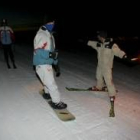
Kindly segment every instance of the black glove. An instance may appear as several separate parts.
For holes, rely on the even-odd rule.
[[[53,51],[55,52],[51,52],[49,53],[49,57],[54,59],[55,61],[58,57],[58,51]]]
[[[130,57],[129,57],[125,54],[122,59],[127,62],[130,63],[132,62]]]
[[[58,64],[56,65],[53,64],[52,66],[54,70],[56,73],[56,77],[59,77],[61,73],[60,70],[60,68]]]
[[[130,65],[128,66],[134,66],[139,64],[139,58],[131,58],[126,55],[124,55],[123,58],[124,62],[128,62],[126,63]]]

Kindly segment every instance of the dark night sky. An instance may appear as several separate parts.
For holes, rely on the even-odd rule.
[[[36,14],[41,16],[46,15],[53,15],[56,19],[57,27],[61,28],[58,30],[64,30],[66,34],[67,33],[72,34],[77,34],[81,35],[83,34],[87,34],[87,36],[98,30],[102,29],[106,29],[110,34],[125,35],[132,36],[139,35],[139,31],[138,33],[140,23],[139,20],[139,9],[137,3],[133,4],[128,2],[124,4],[123,4],[118,1],[119,2],[110,3],[104,2],[104,3],[100,1],[95,3],[94,1],[90,2],[86,1],[74,3],[76,2],[57,2],[53,1],[49,2],[45,2],[41,1],[43,2],[37,3],[37,2],[30,5],[29,6],[27,2],[23,2],[20,4],[14,4],[6,6],[1,4],[0,8],[1,7],[7,9],[8,12],[12,11],[17,12],[20,16],[22,19],[22,16],[25,12],[28,16],[29,15],[35,16]]]
[[[9,18],[9,24],[13,22],[13,26],[19,26],[21,30],[26,22],[26,27],[31,28],[37,22],[37,27],[29,39],[29,33],[27,37],[27,33],[23,34],[23,31],[21,36],[24,40],[28,40],[32,43],[33,38],[35,34],[38,29],[43,23],[44,16],[54,16],[56,23],[55,29],[56,33],[55,36],[58,43],[57,46],[63,46],[69,48],[73,48],[78,50],[82,50],[82,45],[77,44],[77,40],[82,38],[83,39],[89,39],[96,36],[96,32],[103,29],[108,31],[108,35],[111,37],[118,37],[122,36],[127,37],[136,37],[134,36],[140,37],[139,28],[140,23],[139,19],[139,15],[140,11],[139,4],[135,2],[135,3],[131,1],[126,3],[124,2],[115,1],[111,2],[95,1],[88,2],[87,0],[80,2],[76,1],[72,2],[66,1],[64,2],[60,1],[56,1],[50,0],[52,1],[48,1],[30,2],[30,4],[25,1],[18,2],[16,5],[12,0],[12,4],[4,5],[1,2],[0,9],[0,19],[4,17],[9,15],[8,20]],[[139,42],[134,45],[134,43],[129,41],[126,45],[121,42],[121,44],[124,50],[128,50],[128,52],[133,52],[135,53],[140,52],[139,46]],[[83,46],[83,50],[88,49]],[[19,35],[16,37],[20,37]]]
[[[86,1],[80,2],[57,2],[53,1],[49,2],[43,2],[43,1],[39,3],[35,2],[30,5],[26,2],[21,1],[23,2],[22,3],[14,4],[6,6],[1,4],[0,8],[5,9],[7,9],[7,13],[9,12],[10,17],[15,17],[9,19],[17,22],[15,23],[22,22],[23,21],[23,17],[27,19],[30,24],[29,26],[32,26],[33,21],[37,21],[38,22],[40,21],[39,26],[43,23],[39,20],[45,15],[48,16],[52,15],[56,20],[56,28],[55,28],[58,36],[60,36],[66,40],[69,40],[81,38],[90,37],[95,35],[97,30],[101,30],[104,29],[108,31],[109,36],[140,36],[139,31],[139,26],[140,24],[139,19],[139,15],[140,11],[137,3],[133,4],[134,3],[128,2],[123,4],[119,1],[111,3],[110,1],[108,4],[106,0],[106,2],[102,2],[100,1],[95,3],[95,1],[91,2]],[[15,14],[18,14],[18,18],[16,18]],[[12,12],[10,11],[14,11],[14,13]]]

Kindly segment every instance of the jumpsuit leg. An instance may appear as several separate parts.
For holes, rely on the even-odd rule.
[[[47,87],[48,86],[43,85],[45,86],[43,86],[45,93],[49,93],[49,91]]]
[[[55,103],[59,103],[60,101],[60,93],[59,93],[57,85],[54,78],[53,70],[51,65],[38,65],[40,66],[36,66],[36,71],[41,80],[43,84],[46,88],[47,90],[48,88],[48,92],[49,92],[53,102]]]
[[[108,95],[109,93],[111,107],[109,112],[109,116],[111,117],[115,117],[114,107],[114,103],[116,92],[116,91],[112,78],[112,69],[108,69],[110,70],[105,70],[104,73],[104,77],[108,90]]]
[[[109,96],[115,96],[116,95],[116,91],[112,78],[112,69],[108,69],[110,70],[103,70],[103,76],[108,90]]]
[[[105,82],[103,76],[101,68],[97,67],[96,74],[97,83],[96,87],[100,90],[103,90],[101,89],[105,86]]]

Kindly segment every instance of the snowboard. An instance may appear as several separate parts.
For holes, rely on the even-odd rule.
[[[93,90],[92,90],[91,86],[90,88],[76,88],[64,87],[69,91],[95,91]],[[105,90],[97,91],[95,92],[108,92],[106,88]],[[118,90],[115,91],[118,92]]]
[[[49,100],[45,99],[50,106],[53,110],[58,118],[62,121],[66,121],[64,122],[75,120],[76,119],[74,115],[66,108],[67,109],[56,109],[52,108],[50,104],[51,100],[52,99],[47,99]],[[44,91],[42,89],[38,92],[42,95],[43,95]]]

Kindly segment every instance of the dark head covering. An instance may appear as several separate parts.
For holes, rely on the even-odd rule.
[[[97,31],[97,35],[101,37],[106,38],[107,36],[107,31],[101,30],[103,31]]]
[[[3,18],[1,22],[1,26],[6,26],[7,24],[7,19]]]
[[[49,26],[48,23],[51,22],[55,21],[53,16],[48,16],[46,17],[45,17],[43,26],[41,28],[42,30],[46,30],[47,29],[48,31],[47,26]]]
[[[46,15],[44,18],[43,24],[44,24],[55,21],[55,19],[53,15]]]

